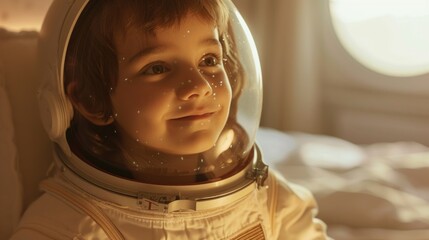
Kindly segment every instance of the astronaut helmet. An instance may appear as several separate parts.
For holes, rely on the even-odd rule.
[[[109,175],[130,182],[166,185],[191,185],[215,182],[233,176],[253,163],[256,155],[254,141],[260,118],[262,102],[262,85],[260,65],[255,45],[246,24],[230,0],[207,1],[159,0],[54,0],[45,19],[40,35],[40,68],[43,73],[43,83],[40,90],[39,103],[43,124],[50,138],[55,142],[57,155],[63,164],[89,177]]]

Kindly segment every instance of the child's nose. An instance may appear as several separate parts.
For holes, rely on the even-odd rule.
[[[179,98],[183,100],[189,100],[200,97],[209,96],[213,94],[213,89],[209,82],[204,75],[204,74],[197,70],[193,70],[193,74],[187,74],[187,78],[186,78],[181,82],[177,92]]]

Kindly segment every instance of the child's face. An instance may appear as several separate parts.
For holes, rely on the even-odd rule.
[[[136,28],[132,28],[123,36],[117,36],[116,41],[119,69],[119,77],[117,85],[111,95],[116,122],[122,135],[141,144],[172,154],[192,154],[208,150],[215,144],[228,118],[231,100],[231,89],[228,78],[223,65],[223,53],[219,38],[218,31],[215,25],[202,20],[198,17],[189,14],[179,22],[181,23],[172,27],[156,29],[155,35],[147,34]]]

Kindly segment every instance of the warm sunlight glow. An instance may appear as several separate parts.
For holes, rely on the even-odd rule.
[[[53,0],[19,0],[21,1],[13,0],[0,0],[0,28],[4,28],[10,31],[18,32],[21,31],[39,31],[43,21],[45,15],[50,5]]]
[[[334,28],[340,41],[349,53],[359,62],[369,68],[375,71],[383,74],[402,77],[419,75],[424,74],[429,72],[429,0],[330,0],[330,9]]]

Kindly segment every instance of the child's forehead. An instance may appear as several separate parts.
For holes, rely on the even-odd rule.
[[[139,35],[143,38],[156,38],[159,33],[171,30],[172,29],[186,33],[199,30],[203,24],[207,28],[217,32],[219,31],[218,23],[210,19],[205,19],[202,17],[191,13],[187,14],[187,15],[168,23],[157,23],[159,24],[154,23],[148,27],[148,23],[136,22],[131,22],[119,28],[117,32],[121,38],[125,38],[129,35]]]
[[[157,29],[178,26],[189,14],[194,15],[208,23],[212,23],[222,31],[227,28],[228,16],[228,9],[222,4],[222,1],[208,1],[186,0],[174,1],[159,0],[155,1],[125,1],[121,4],[115,5],[120,8],[116,10],[114,6],[110,6],[109,13],[110,11],[113,17],[117,17],[119,21],[114,21],[117,23],[113,27],[116,33],[126,34],[129,29],[133,28],[140,29],[147,33],[154,33]],[[148,4],[148,2],[159,2],[159,4]]]
[[[216,24],[203,19],[194,15],[190,14],[175,25],[157,28],[152,32],[147,32],[143,27],[131,27],[123,34],[116,36],[115,43],[117,54],[124,56],[132,55],[133,53],[142,49],[150,49],[154,48],[158,49],[162,46],[164,50],[175,48],[179,48],[179,46],[194,46],[191,48],[196,48],[211,45],[220,45],[220,42],[218,28]]]
[[[219,23],[212,19],[208,19],[203,16],[192,13],[187,13],[186,15],[175,18],[172,18],[168,21],[162,21],[155,19],[151,21],[145,21],[141,19],[137,18],[129,19],[123,22],[122,25],[117,27],[117,31],[121,33],[124,36],[130,32],[139,32],[145,35],[154,36],[159,32],[174,28],[183,29],[192,28],[202,22],[207,25],[212,27],[214,29],[219,29]],[[190,22],[185,20],[191,17],[194,21]]]

